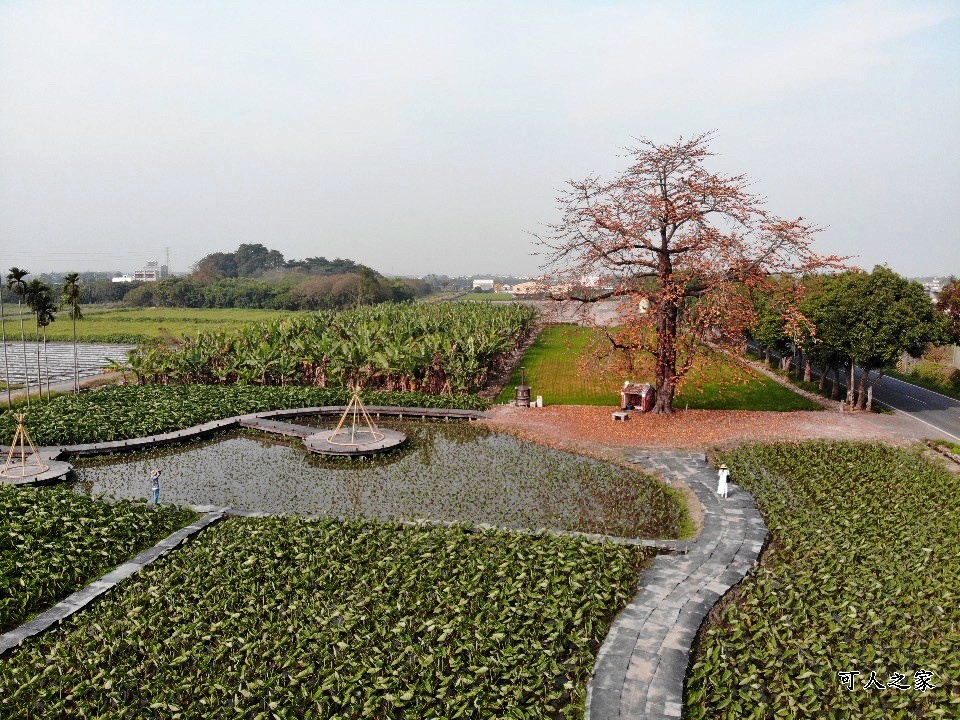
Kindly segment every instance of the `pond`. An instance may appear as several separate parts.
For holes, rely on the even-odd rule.
[[[682,512],[679,503],[657,479],[631,469],[569,453],[553,450],[466,422],[392,421],[381,424],[408,434],[409,441],[403,450],[365,460],[333,459],[309,454],[300,442],[251,431],[227,433],[207,442],[134,454],[75,460],[75,490],[98,497],[151,498],[149,474],[156,468],[163,469],[162,503],[229,506],[239,510],[348,518],[363,517],[384,520],[423,520],[480,523],[519,528],[576,530],[628,537],[678,537]],[[293,422],[317,424],[303,418]]]

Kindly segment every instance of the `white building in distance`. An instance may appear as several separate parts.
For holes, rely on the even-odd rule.
[[[123,275],[112,278],[111,281],[117,283],[133,282],[138,281],[155,282],[169,277],[168,265],[161,265],[156,261],[148,261],[144,268],[134,272],[133,276],[127,275]]]
[[[474,279],[471,287],[475,290],[484,291],[493,291],[495,284],[493,279]]]

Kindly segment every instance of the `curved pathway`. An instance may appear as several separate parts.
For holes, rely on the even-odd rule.
[[[768,531],[749,493],[730,482],[728,499],[716,496],[716,472],[708,466],[702,453],[653,451],[635,453],[628,460],[684,481],[696,494],[705,508],[703,531],[685,555],[658,554],[651,568],[641,577],[640,592],[615,620],[600,652],[587,695],[587,719],[592,720],[681,718],[684,687],[693,642],[702,623],[717,601],[755,566]]]

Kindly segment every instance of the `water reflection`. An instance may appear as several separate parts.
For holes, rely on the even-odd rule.
[[[646,476],[617,466],[542,447],[463,422],[383,421],[382,425],[406,432],[410,440],[404,450],[366,460],[333,459],[309,454],[298,440],[282,440],[274,436],[250,432],[226,434],[210,442],[96,460],[76,460],[76,491],[91,495],[147,499],[150,495],[150,474],[155,467],[163,470],[162,502],[181,504],[226,505],[243,510],[350,518],[360,516],[379,519],[460,521],[530,528],[548,527],[629,535],[657,533],[665,508],[662,488]]]

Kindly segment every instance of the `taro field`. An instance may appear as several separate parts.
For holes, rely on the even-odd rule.
[[[349,389],[289,386],[284,387],[244,385],[155,385],[145,386],[113,385],[76,395],[68,394],[33,404],[25,421],[37,445],[60,445],[108,441],[140,437],[182,429],[210,421],[243,414],[278,409],[347,404],[351,395]],[[366,404],[438,408],[485,409],[488,402],[476,395],[436,395],[418,392],[364,392],[363,399]],[[16,428],[15,414],[4,409],[0,414],[0,443],[10,443]]]
[[[706,631],[687,682],[689,718],[813,718],[960,718],[960,477],[928,462],[920,453],[874,444],[816,442],[746,447],[718,458],[730,464],[732,477],[755,496],[774,538],[761,565],[725,606],[721,606]]]
[[[228,519],[112,590],[104,600],[0,659],[0,716],[50,718],[311,718],[319,720],[365,718],[582,718],[586,683],[598,648],[616,612],[634,595],[638,576],[648,558],[642,548],[592,542],[577,538],[450,527],[411,527],[386,524],[272,517]]]
[[[195,520],[197,516],[193,511],[170,506],[148,507],[142,503],[127,501],[113,503],[99,502],[75,494],[67,487],[38,488],[18,487],[0,484],[0,631],[8,630],[48,607],[171,533]]]

